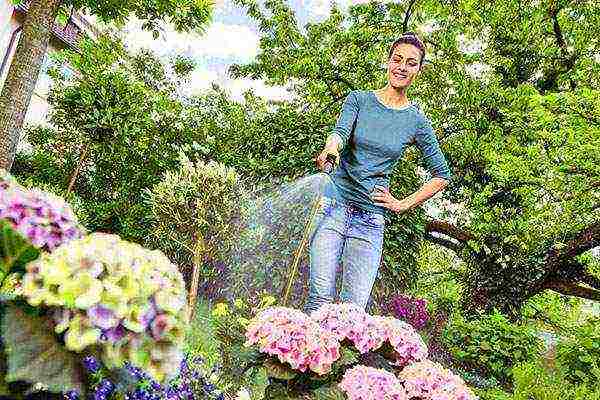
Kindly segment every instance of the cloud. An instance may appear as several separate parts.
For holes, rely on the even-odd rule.
[[[170,26],[163,26],[164,31],[158,39],[154,40],[151,33],[141,30],[142,22],[133,18],[127,25],[124,30],[125,41],[130,49],[135,50],[142,48],[150,49],[161,57],[170,56],[176,54],[184,54],[195,59],[226,59],[238,62],[248,62],[258,54],[259,36],[250,26],[237,24],[225,24],[221,22],[216,22],[210,25],[204,34],[192,33],[178,33]]]
[[[286,87],[278,86],[269,86],[262,80],[256,80],[244,78],[236,79],[232,79],[228,77],[227,73],[220,68],[214,69],[198,67],[191,75],[188,83],[182,89],[183,94],[190,95],[197,95],[202,93],[209,89],[212,83],[216,83],[230,93],[232,99],[239,102],[244,102],[243,92],[247,90],[252,89],[255,95],[271,100],[291,100],[294,96],[286,90]]]

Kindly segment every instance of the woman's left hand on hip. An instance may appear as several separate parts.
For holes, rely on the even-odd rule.
[[[372,196],[375,205],[381,206],[389,209],[394,212],[398,213],[402,213],[410,209],[410,205],[403,200],[399,200],[392,196],[387,188],[383,188],[375,192]]]

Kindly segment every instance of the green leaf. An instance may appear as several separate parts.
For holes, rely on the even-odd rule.
[[[266,371],[268,376],[276,379],[285,380],[290,380],[296,377],[297,373],[287,366],[272,358],[266,359],[263,365]]]
[[[7,306],[1,322],[1,330],[3,335],[8,365],[6,377],[6,382],[25,381],[32,384],[41,383],[48,387],[49,391],[58,393],[74,389],[84,395],[84,378],[81,373],[82,369],[76,354],[68,351],[58,341],[54,334],[49,318],[31,316],[14,306]]]
[[[266,390],[269,385],[269,379],[268,371],[263,367],[258,368],[252,368],[250,374],[247,374],[248,379],[245,381],[250,383],[249,387],[251,394],[251,398],[254,400],[260,400],[264,399]]]
[[[34,247],[25,237],[15,230],[7,220],[0,220],[0,269],[6,274],[20,270],[24,270],[25,264],[38,258],[41,251]]]
[[[340,357],[336,362],[336,364],[341,366],[352,365],[357,364],[359,360],[358,357],[358,351],[355,350],[351,348],[348,348],[344,346],[340,348]]]
[[[580,370],[576,370],[575,372],[574,370],[574,374],[578,377],[583,380],[585,380],[587,376],[584,372]]]
[[[485,342],[483,342],[480,344],[480,348],[483,350],[484,350],[488,351],[492,349],[492,348],[489,343]]]

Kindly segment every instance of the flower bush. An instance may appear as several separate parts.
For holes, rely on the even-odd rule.
[[[23,294],[30,305],[50,307],[53,313],[56,333],[63,334],[67,349],[78,352],[99,344],[103,361],[109,367],[120,367],[127,360],[151,374],[159,381],[176,373],[182,357],[181,349],[184,337],[184,326],[186,322],[186,294],[182,277],[175,267],[161,251],[150,251],[136,244],[124,241],[115,235],[95,233],[68,243],[28,264],[23,279]]]
[[[163,385],[156,381],[143,370],[128,363],[123,366],[129,383],[125,385],[120,385],[120,380],[107,374],[100,361],[92,356],[86,356],[83,361],[84,366],[90,376],[91,384],[91,392],[89,398],[96,400],[118,399],[131,400],[203,400],[207,399],[224,400],[224,394],[213,384],[204,369],[204,361],[200,356],[192,357],[188,355],[180,362],[177,377]],[[75,391],[65,392],[65,398],[69,400],[81,400],[80,394]]]
[[[466,368],[482,372],[486,375],[494,378],[503,383],[510,381],[512,367],[520,363],[531,361],[541,354],[542,342],[535,334],[534,329],[526,324],[518,324],[512,323],[502,314],[497,312],[468,321],[458,315],[452,319],[443,332],[442,342],[452,355]]]
[[[371,316],[361,308],[352,304],[325,304],[311,314],[311,318],[319,323],[320,327],[330,332],[339,340],[349,339],[362,354],[379,349],[384,343],[388,342],[394,350],[393,356],[398,365],[404,365],[410,362],[424,360],[427,356],[427,347],[418,333],[409,325],[392,317]]]
[[[347,339],[351,341],[359,352],[362,354],[380,347],[386,339],[386,329],[361,308],[350,303],[344,304],[325,304],[311,314],[311,318],[317,322],[323,329],[330,332],[340,341]]]
[[[462,379],[443,367],[437,363],[427,360],[411,364],[404,368],[399,374],[399,378],[408,395],[408,399],[416,397],[422,400],[473,400],[477,398],[469,388],[464,383]]]
[[[339,343],[334,335],[320,328],[318,324],[302,312],[294,309],[282,307],[273,307],[260,312],[250,323],[246,332],[246,346],[257,344],[262,352],[275,356],[283,363],[287,363],[294,369],[304,372],[309,369],[318,374],[323,375],[329,372],[333,363],[339,356]]]
[[[420,335],[409,324],[391,317],[372,316],[372,317],[384,330],[385,334],[385,338],[391,345],[395,352],[394,356],[396,360],[396,365],[403,366],[412,362],[425,360],[427,357],[427,348]]]
[[[9,222],[13,228],[30,241],[33,246],[46,251],[52,251],[64,243],[82,237],[83,229],[79,224],[69,204],[59,197],[47,192],[35,189],[26,189],[19,184],[8,174],[0,169],[0,218]]]
[[[430,318],[427,308],[427,304],[425,299],[415,298],[405,295],[398,295],[391,300],[388,306],[388,308],[395,317],[407,322],[417,330],[423,329],[427,324]]]
[[[345,372],[343,379],[338,386],[346,395],[349,400],[409,400],[406,391],[393,373],[370,367],[362,366],[357,366]]]

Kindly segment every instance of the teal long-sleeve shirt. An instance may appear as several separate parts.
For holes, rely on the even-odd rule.
[[[412,103],[402,108],[396,109],[383,105],[372,90],[353,90],[346,98],[333,132],[342,139],[343,146],[340,155],[340,164],[333,174],[331,183],[326,186],[324,195],[352,204],[364,210],[385,214],[386,208],[375,205],[370,194],[376,184],[388,188],[390,175],[399,159],[401,159],[407,146],[414,143],[422,151],[428,171],[435,177],[450,179],[451,173],[428,118]]]

